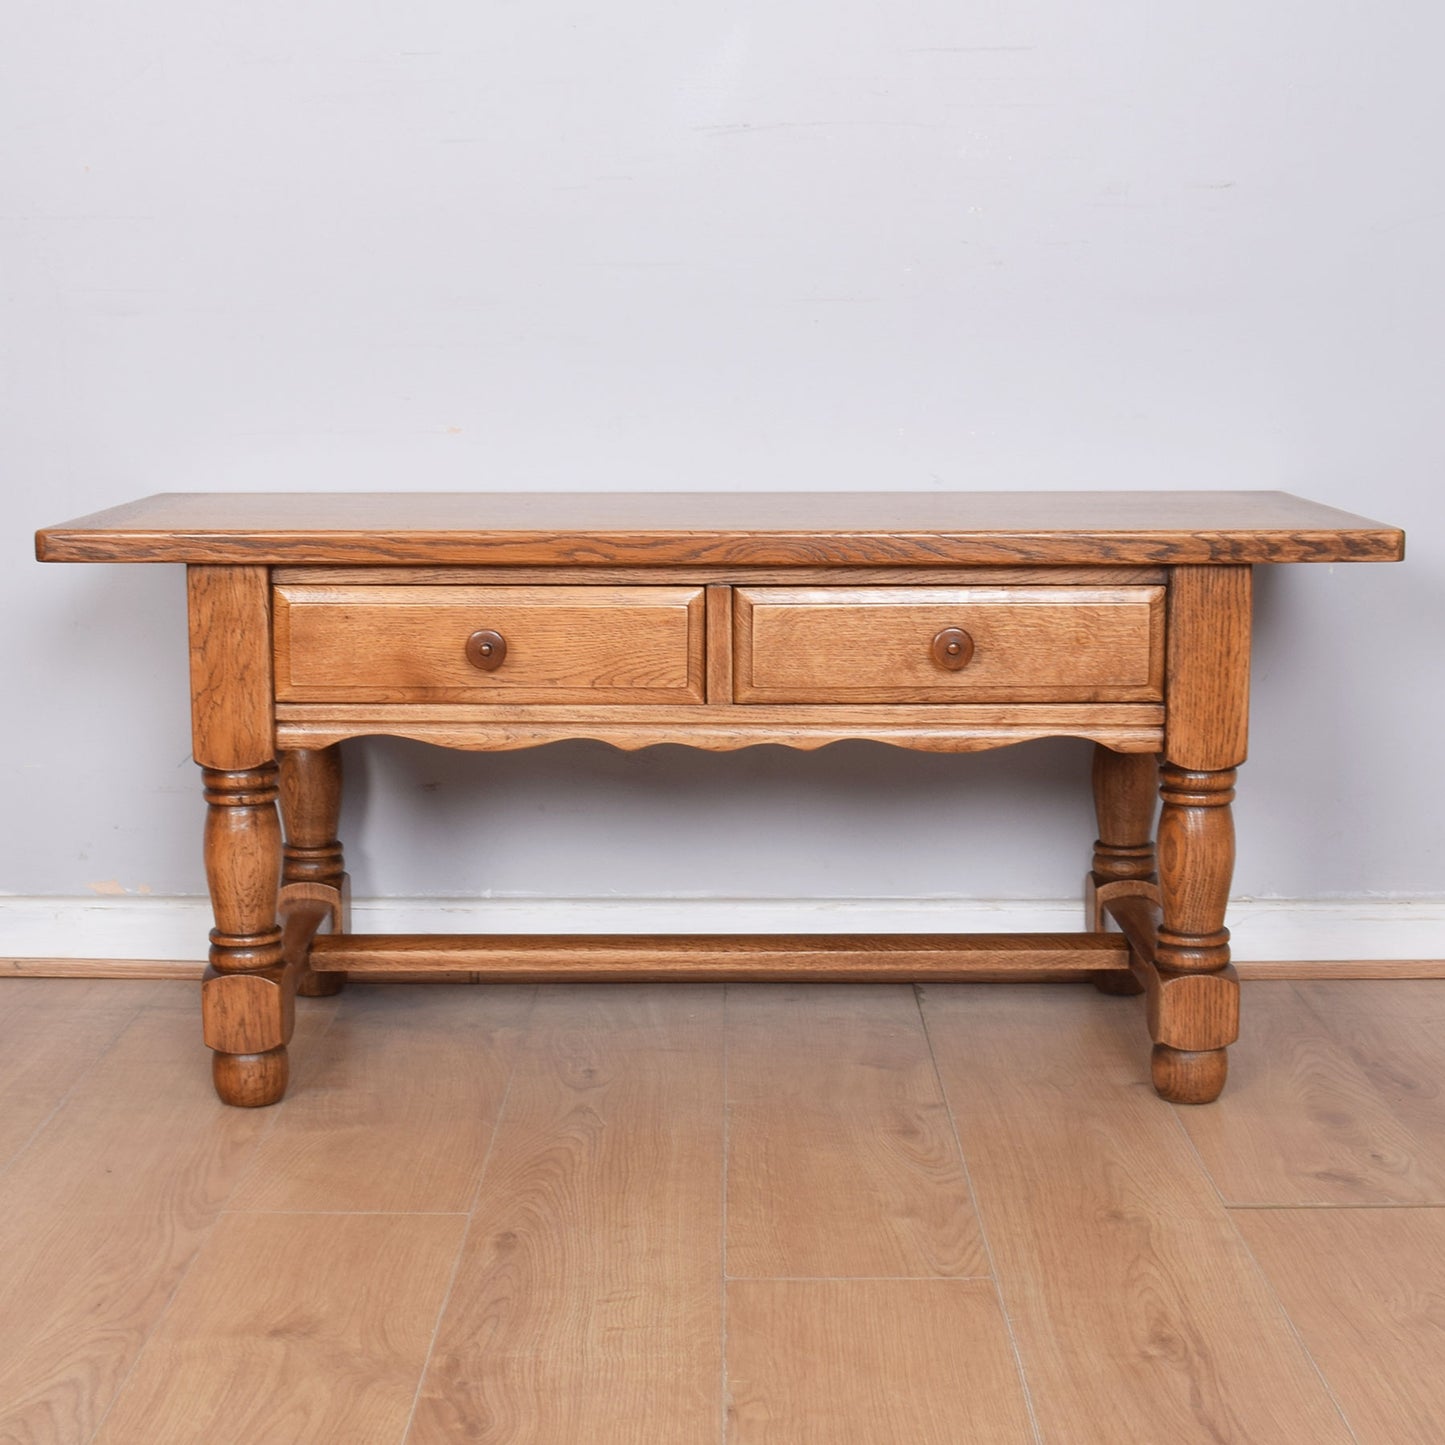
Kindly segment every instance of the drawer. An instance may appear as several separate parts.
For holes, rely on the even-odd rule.
[[[704,590],[685,586],[613,586],[287,585],[275,588],[275,672],[277,701],[584,703],[701,703],[704,695]]]
[[[1011,587],[737,588],[735,600],[734,700],[754,703],[1036,701],[1159,701],[1162,697],[1164,588],[1157,586],[1082,587],[1015,586]]]

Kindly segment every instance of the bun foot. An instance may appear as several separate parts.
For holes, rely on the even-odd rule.
[[[1151,1068],[1153,1084],[1157,1094],[1169,1102],[1183,1104],[1203,1104],[1213,1102],[1221,1093],[1227,1077],[1227,1048],[1202,1051],[1185,1051],[1163,1044],[1155,1044],[1152,1053]]]
[[[1113,996],[1135,996],[1145,992],[1144,985],[1139,982],[1131,971],[1097,971],[1091,979],[1096,989],[1103,994]]]
[[[287,1050],[284,1045],[262,1053],[243,1054],[213,1053],[213,1080],[218,1097],[228,1105],[243,1107],[263,1107],[280,1101],[286,1090],[289,1074]]]

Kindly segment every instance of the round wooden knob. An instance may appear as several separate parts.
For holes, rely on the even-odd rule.
[[[974,653],[974,640],[968,632],[960,628],[952,627],[941,630],[933,639],[931,649],[934,661],[940,666],[948,670],[960,670],[968,664]]]
[[[491,630],[478,630],[467,639],[466,655],[470,663],[481,670],[494,671],[503,664],[507,651],[506,639],[498,632]]]

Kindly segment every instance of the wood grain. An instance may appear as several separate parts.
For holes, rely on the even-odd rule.
[[[733,986],[727,996],[729,1147],[728,1167],[727,1268],[731,1277],[963,1277],[987,1274],[988,1265],[947,1109],[942,1097],[912,989],[904,986]]]
[[[1229,934],[1224,924],[1229,899],[1236,847],[1232,810],[1236,776],[1232,769],[1211,773],[1187,772],[1168,764],[1160,770],[1162,806],[1157,831],[1160,913],[1153,959],[1160,971],[1211,973],[1223,969],[1230,961]],[[1181,1047],[1211,1047],[1169,1038]]]
[[[704,590],[696,586],[589,587],[553,585],[536,587],[281,586],[276,591],[276,689],[280,700],[499,703],[698,703],[704,699]],[[506,639],[506,660],[494,671],[480,670],[467,659],[466,639],[479,628],[497,631]]]
[[[1233,1053],[1231,1090],[1216,1108],[1186,1111],[1180,1117],[1221,1195],[1228,1204],[1285,1205],[1445,1204],[1445,1149],[1429,1145],[1436,1132],[1416,1133],[1396,1113],[1397,1090],[1384,1079],[1373,1079],[1354,1061],[1339,1034],[1352,1034],[1360,1017],[1376,1017],[1386,1002],[1379,987],[1359,1011],[1330,1006],[1328,1022],[1315,1011],[1300,988],[1288,983],[1253,983],[1246,988],[1249,1029]],[[1391,1056],[1387,1047],[1380,1060],[1388,1067]]]
[[[1152,906],[1158,902],[1156,859],[1153,822],[1157,799],[1157,759],[1151,756],[1119,753],[1098,745],[1094,746],[1091,779],[1098,834],[1093,847],[1091,872],[1085,878],[1085,928],[1103,930],[1124,897],[1141,908],[1151,930],[1155,928]],[[1127,997],[1144,991],[1151,973],[1155,936],[1142,948],[1140,939],[1124,927],[1132,951],[1130,975],[1100,973],[1094,980],[1096,987],[1108,994]]]
[[[1445,960],[1358,959],[1354,960],[1239,960],[1234,966],[1241,979],[1268,981],[1291,980],[1373,981],[1394,980],[1429,980],[1445,978]],[[196,961],[176,960],[52,958],[0,958],[0,978],[71,978],[129,980],[200,980],[205,966]],[[390,972],[377,969],[366,976],[369,983],[416,983],[422,981],[424,971],[412,970]],[[1073,982],[1084,981],[1083,975],[1071,970],[1040,970],[1036,977]],[[451,983],[480,982],[457,971],[438,971],[433,981]]]
[[[343,851],[338,835],[343,781],[341,750],[338,746],[323,749],[287,751],[279,757],[279,801],[285,836],[283,851],[283,881],[287,884],[303,883],[326,886],[340,892],[345,874]]]
[[[207,804],[203,838],[206,875],[216,927],[212,932],[209,960],[218,971],[238,973],[269,968],[281,962],[281,932],[277,916],[282,867],[282,833],[277,807],[277,764],[271,762],[251,770],[226,772],[203,768],[204,798]]]
[[[266,1115],[218,1107],[196,1055],[193,990],[185,989],[185,1007],[144,1008],[0,1180],[0,1215],[6,1239],[24,1244],[0,1250],[0,1436],[7,1445],[70,1445],[90,1438],[181,1276],[210,1229],[264,1130]]]
[[[728,1287],[729,1445],[1024,1445],[1035,1438],[995,1290],[991,1281],[793,1280],[731,1282]]]
[[[1135,1028],[1115,1001],[1086,990],[1011,985],[987,990],[934,986],[925,991],[924,1015],[972,1176],[1004,1303],[1013,1325],[1043,1438],[1082,1445],[1118,1445],[1122,1441],[1248,1441],[1252,1445],[1347,1445],[1348,1433],[1170,1111],[1139,1086]]]
[[[1168,710],[1164,751],[1166,761],[1181,769],[1197,772],[1236,769],[1246,761],[1250,671],[1252,572],[1246,566],[1174,567],[1168,591],[1166,688]]]
[[[1445,978],[1445,959],[1400,959],[1384,958],[1341,960],[1239,960],[1234,964],[1241,978],[1308,981],[1329,980],[1336,981],[1425,980]]]
[[[192,566],[187,569],[193,757],[202,768],[230,771],[253,769],[271,762],[274,754],[270,587],[267,569],[261,566]]]
[[[0,1171],[53,1112],[73,1086],[113,1043],[154,990],[107,988],[97,980],[41,981],[33,979],[8,979],[0,990],[0,1167]]]
[[[1430,982],[1397,980],[1389,989],[1373,988],[1363,983],[1301,984],[1300,997],[1326,1026],[1349,1060],[1390,1104],[1391,1110],[1416,1139],[1421,1157],[1436,1173],[1445,1169],[1445,1070],[1441,1066],[1440,1043],[1445,1034],[1445,990]]]
[[[292,980],[281,968],[281,930],[275,918],[281,866],[281,834],[276,808],[270,584],[267,568],[255,566],[213,567],[196,565],[187,570],[194,758],[203,770],[207,811],[204,839],[205,868],[215,921],[202,1003],[205,1033],[212,1048],[213,1083],[223,1101],[256,1108],[279,1101],[287,1086]]]
[[[706,699],[712,706],[727,706],[732,702],[733,682],[732,612],[733,588],[723,585],[708,585],[706,589],[706,668],[707,676]]]
[[[225,1215],[181,1285],[97,1437],[97,1445],[253,1445],[257,1442],[307,1441],[320,1445],[393,1445],[403,1432],[466,1222],[460,1215],[231,1215]]]
[[[213,1050],[212,1071],[217,1094],[227,1103],[248,1108],[272,1105],[284,1095],[289,1075],[287,1044],[293,1031],[295,974],[284,967],[278,901],[282,864],[282,836],[277,806],[277,764],[267,763],[255,769],[227,772],[203,768],[207,809],[204,833],[204,861],[215,926],[210,933],[209,967],[202,988],[203,1040]]]
[[[963,565],[1225,563],[1305,561],[1398,560],[1404,553],[1400,530],[1281,492],[1213,491],[735,493],[289,493],[160,494],[38,532],[36,554],[42,561],[176,561],[216,563],[375,565],[658,565],[678,564],[959,566]]]
[[[371,735],[401,736],[454,748],[501,751],[578,738],[596,739],[628,751],[671,742],[719,752],[767,743],[810,750],[843,740],[867,739],[916,750],[944,753],[975,752],[1047,737],[1076,736],[1125,752],[1157,753],[1163,742],[1163,708],[1153,704],[971,704],[816,706],[750,704],[701,708],[553,707],[348,705],[312,703],[278,705],[278,747],[317,748],[351,737]]]
[[[457,1440],[532,1445],[584,1440],[589,1445],[636,1445],[642,1441],[713,1445],[721,1430],[721,1260],[723,1139],[722,994],[719,988],[608,987],[543,990],[498,1131],[459,1270],[419,1401],[409,1445],[450,1445]]]
[[[1227,1076],[1227,1046],[1238,1037],[1238,980],[1230,965],[1229,931],[1225,925],[1235,854],[1232,804],[1236,774],[1232,767],[1212,772],[1189,771],[1166,762],[1160,769],[1161,810],[1157,836],[1160,913],[1152,958],[1144,961],[1150,1034],[1154,1042],[1151,1069],[1156,1092],[1173,1103],[1208,1104],[1219,1096]]]
[[[346,931],[349,922],[350,900],[349,878],[343,874],[339,889],[325,884],[300,882],[283,885],[278,903],[283,929],[282,950],[286,963],[292,968],[296,995],[300,997],[324,997],[339,993],[347,982],[345,973],[336,971],[323,975],[314,974],[309,965],[309,955],[314,938],[321,930]]]
[[[1110,933],[1041,935],[1017,933],[966,935],[549,935],[430,934],[317,936],[312,943],[309,966],[321,973],[338,967],[363,978],[372,970],[462,971],[498,981],[555,982],[614,978],[659,981],[777,980],[805,976],[814,981],[989,977],[998,974],[1077,968],[1127,970],[1129,949],[1120,935]]]
[[[1031,702],[1150,702],[1162,699],[1164,588],[886,588],[735,588],[736,700],[751,703],[928,703],[968,701]],[[949,627],[964,628],[976,644],[970,662],[956,672],[938,666],[930,646],[937,633]]]
[[[1168,581],[1168,569],[1160,567],[891,567],[805,566],[755,567],[744,565],[719,566],[708,564],[650,566],[645,568],[570,564],[565,577],[576,585],[655,584],[792,586],[825,585],[991,585],[1072,586],[1161,585]],[[555,569],[536,567],[480,566],[476,567],[316,567],[274,567],[271,576],[274,584],[365,585],[550,585],[559,579]]]
[[[337,745],[323,749],[285,751],[279,756],[279,804],[284,836],[281,890],[277,905],[283,920],[282,954],[295,970],[295,994],[305,997],[330,996],[344,987],[344,975],[335,973],[324,978],[312,973],[306,962],[310,940],[325,925],[338,934],[350,930],[350,889],[339,832],[343,777],[342,750]]]
[[[1234,1217],[1338,1400],[1360,1445],[1435,1445],[1445,1434],[1445,1281],[1445,1209],[1240,1210]]]
[[[1232,1148],[1251,1166],[1276,1146],[1292,1168],[1323,1169],[1370,1183],[1426,1180],[1445,1166],[1445,987],[1439,982],[1335,983],[1255,990],[1234,1090],[1219,1106],[1170,1115],[1141,1082],[1134,1012],[1089,991],[931,988],[926,991],[933,1041],[969,1157],[1046,1441],[1335,1441],[1223,1226],[1221,1157]],[[360,1159],[331,1155],[337,1187],[315,1182],[315,1199],[330,1212],[276,1216],[278,1234],[235,1248],[223,1196],[267,1118],[220,1109],[209,1097],[194,1049],[194,988],[177,982],[95,986],[131,1021],[0,1176],[0,1442],[41,1445],[88,1441],[150,1333],[162,1319],[111,1423],[121,1439],[166,1439],[204,1361],[217,1374],[193,1394],[202,1424],[191,1438],[215,1438],[204,1412],[297,1405],[289,1368],[360,1438],[336,1383],[366,1372],[350,1393],[383,1403],[390,1419],[393,1383],[418,1368],[406,1281],[390,1277],[392,1259],[435,1215],[386,1215],[397,1231],[354,1249],[342,1229],[336,1266],[335,1217],[377,1160],[364,1152],[365,1123],[344,1124]],[[716,1444],[722,1424],[722,1021],[716,988],[552,989],[516,1075],[478,1201],[472,1237],[489,1242],[452,1291],[453,1372],[431,1383],[427,1438]],[[727,1288],[733,1440],[983,1440],[1015,1408],[988,1386],[999,1328],[978,1283],[735,1281]],[[1442,1242],[1431,1207],[1229,1210],[1363,1441],[1435,1444]],[[911,1064],[899,1072],[888,1020],[863,1009],[787,1018],[776,1062],[765,1033],[728,1061],[736,1096],[746,1092],[759,1131],[795,1139],[816,1104],[807,1075],[791,1088],[788,1051],[832,1049],[819,1068],[884,1128],[913,1107]],[[1252,1098],[1254,1061],[1282,1053],[1291,1078],[1260,1104],[1280,1114],[1273,1141],[1224,1131],[1211,1178],[1175,1125],[1235,1116]],[[54,994],[45,1014],[62,1043],[85,1014],[77,984],[11,980],[0,987],[0,1066],[38,996]],[[408,1070],[385,1071],[399,1090],[426,1091],[433,1017],[413,1037],[406,1005],[388,1014]],[[451,1108],[450,1133],[416,1109],[429,1154],[474,1153],[473,1122]],[[326,1020],[344,1003],[312,1001],[297,1022],[303,1058],[320,1066]],[[366,1280],[402,1301],[404,1316],[382,1336]],[[276,1152],[261,1184],[283,1193],[300,1149]],[[881,1154],[865,1129],[856,1130],[856,1169],[875,1179]],[[264,1417],[254,1439],[326,1438]],[[392,999],[426,992],[361,989],[376,1000],[378,1029]],[[780,1086],[738,1089],[746,1070],[770,1070]],[[303,1072],[276,1125],[308,1096]],[[803,994],[801,989],[730,989],[729,994]],[[469,1433],[479,1397],[488,1433]],[[311,1220],[299,1242],[280,1222]],[[819,991],[888,997],[901,989]]]
[[[206,966],[199,961],[166,959],[35,957],[0,957],[0,979],[48,978],[110,979],[136,981],[175,980],[200,980]]]
[[[1157,880],[1153,825],[1157,802],[1158,778],[1156,760],[1146,755],[1118,753],[1103,747],[1094,747],[1091,779],[1098,833],[1092,853],[1092,880],[1098,888],[1114,882],[1149,883]],[[1087,926],[1093,929],[1103,928],[1105,922],[1098,912],[1090,909]]]
[[[458,994],[419,987],[381,989],[352,988],[340,998],[331,1027],[299,1062],[294,1093],[235,1192],[233,1208],[253,1210],[464,1212],[470,1207],[506,1089],[518,1038],[532,1001],[532,990],[495,987]]]

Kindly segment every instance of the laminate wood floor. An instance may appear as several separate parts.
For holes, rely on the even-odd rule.
[[[547,1445],[1441,1445],[1445,1420],[1445,980],[1247,982],[1244,1035],[1218,1105],[1176,1110],[1152,1096],[1140,1002],[1062,985],[351,986],[340,997],[299,1001],[292,1094],[269,1111],[227,1110],[212,1097],[192,983],[29,979],[0,980],[0,1441],[8,1445],[530,1442]]]

